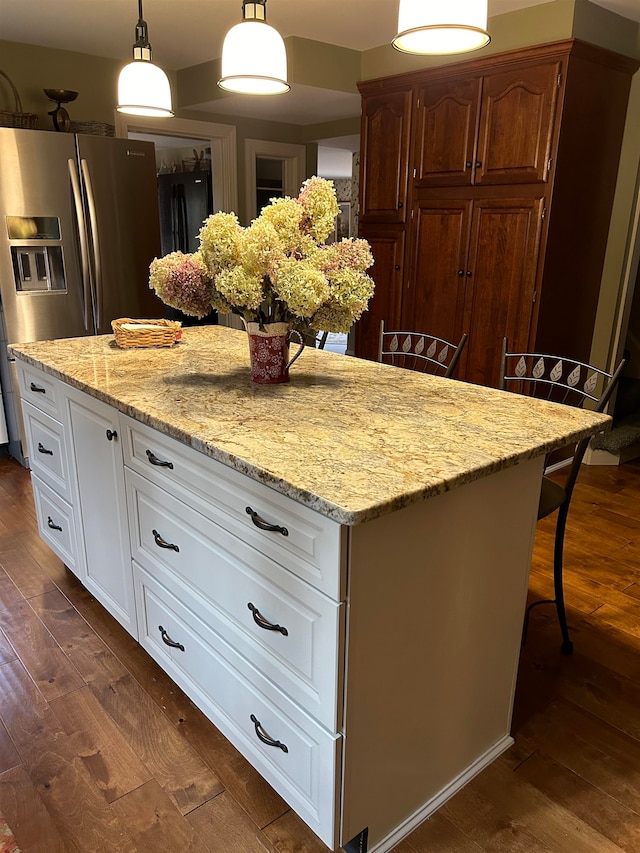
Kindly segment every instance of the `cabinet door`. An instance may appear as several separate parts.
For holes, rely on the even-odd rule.
[[[460,377],[477,384],[497,387],[499,378],[502,341],[504,336],[508,337],[512,350],[527,350],[533,306],[539,249],[543,198],[527,199],[495,199],[476,201],[473,207],[469,256],[469,272],[465,310],[465,329],[470,335],[459,372]]]
[[[403,304],[402,330],[426,332],[456,343],[462,334],[463,311],[466,283],[468,279],[466,263],[469,229],[471,202],[466,200],[431,200],[418,202],[413,209],[413,240],[412,257],[413,261]]]
[[[75,464],[79,498],[79,515],[86,558],[86,573],[83,582],[102,604],[131,634],[137,637],[132,568],[129,543],[123,459],[120,441],[118,413],[112,407],[70,387],[66,392],[69,416],[72,451]]]
[[[561,62],[551,62],[488,75],[484,78],[483,85],[475,180],[476,184],[503,184],[544,182],[548,179],[553,132],[560,81]]]
[[[375,291],[368,308],[357,323],[355,330],[355,353],[359,357],[377,360],[378,356],[380,321],[383,320],[388,328],[398,328],[401,318],[403,269],[405,248],[405,229],[364,228],[359,232],[370,244],[375,262],[369,272],[375,283]]]
[[[428,82],[418,90],[414,154],[415,182],[416,187],[472,184],[480,91],[480,78]]]
[[[403,223],[406,219],[412,91],[411,89],[364,97],[362,107],[361,140],[362,163],[361,176],[361,199],[360,222]]]

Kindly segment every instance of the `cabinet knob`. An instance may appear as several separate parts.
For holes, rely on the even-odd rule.
[[[468,168],[472,168],[473,164],[473,162],[471,161],[466,161],[465,164],[465,168],[470,169]]]
[[[465,273],[463,269],[459,269],[457,274],[458,274],[459,277],[464,277]]]
[[[394,268],[395,268],[396,271],[399,271],[401,268],[399,264],[396,264]]]
[[[469,278],[473,277],[472,276],[472,271],[468,270],[466,272],[466,276]]]
[[[477,160],[475,164],[476,168],[481,168],[482,166],[482,162]]]
[[[402,209],[403,207],[403,203],[404,202],[400,201],[398,203],[398,209]]]
[[[118,436],[118,435],[117,431],[109,429],[107,429],[106,432],[106,436],[109,441],[115,440]]]

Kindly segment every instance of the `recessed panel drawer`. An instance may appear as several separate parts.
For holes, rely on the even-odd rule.
[[[264,555],[243,543],[222,528],[134,472],[127,471],[127,490],[133,559],[148,569],[219,634],[289,695],[332,731],[338,728],[341,699],[339,674],[344,627],[344,605],[335,602]]]
[[[56,420],[27,402],[23,402],[23,410],[28,447],[29,461],[32,470],[61,496],[70,502],[70,491],[67,454],[62,434],[62,425]]]
[[[79,556],[76,534],[74,511],[72,507],[54,492],[51,488],[32,472],[32,483],[36,513],[40,535],[43,539],[60,558],[66,566],[76,574],[80,574],[78,562]]]
[[[344,600],[346,589],[345,573],[342,569],[346,556],[346,535],[339,524],[260,483],[151,428],[122,415],[125,464],[161,486],[236,535],[336,600]]]
[[[335,820],[341,738],[326,731],[283,695],[247,661],[238,655],[202,621],[146,571],[134,563],[134,571],[141,644],[209,717],[212,721],[332,850],[335,846]]]
[[[60,406],[60,381],[42,370],[26,363],[20,359],[16,360],[19,381],[21,398],[61,421]]]

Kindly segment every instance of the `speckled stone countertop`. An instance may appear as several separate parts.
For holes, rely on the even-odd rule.
[[[244,332],[216,326],[185,328],[182,341],[172,348],[119,349],[111,335],[12,345],[13,354],[137,419],[343,524],[357,524],[474,480],[607,427],[611,420],[603,415],[332,353],[307,348],[290,370],[291,383],[266,387],[250,382],[247,336]]]

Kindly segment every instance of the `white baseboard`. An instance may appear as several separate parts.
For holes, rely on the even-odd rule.
[[[383,839],[370,849],[367,853],[388,853],[448,800],[513,744],[514,740],[511,736],[506,735],[438,793]]]

